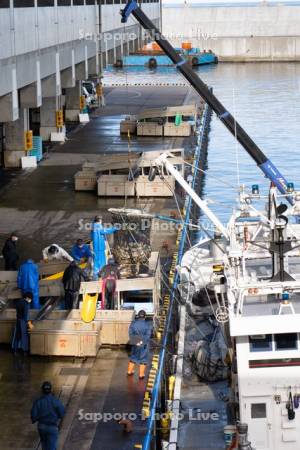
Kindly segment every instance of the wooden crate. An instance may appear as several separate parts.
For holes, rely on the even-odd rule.
[[[125,345],[128,341],[128,332],[130,324],[134,318],[135,313],[131,310],[97,310],[95,320],[96,323],[101,322],[101,344],[118,345]],[[81,320],[81,313],[79,309],[68,312],[59,310],[53,312],[46,319],[64,319],[68,313],[68,320]]]
[[[135,181],[128,181],[128,175],[103,175],[98,178],[98,196],[107,196],[111,197],[118,196],[135,196]]]
[[[163,125],[159,125],[158,123],[152,122],[138,122],[137,127],[137,135],[140,136],[163,136]]]
[[[30,333],[30,354],[58,356],[72,356],[83,357],[96,356],[101,343],[101,325],[100,321],[95,321],[88,324],[81,321],[69,320],[45,320],[35,323],[34,329]]]
[[[173,197],[173,193],[175,189],[175,179],[171,176],[165,176],[164,181],[157,177],[150,183],[147,176],[139,176],[136,182],[136,195],[139,197]]]
[[[118,345],[124,345],[128,343],[129,339],[129,327],[135,316],[135,312],[132,310],[98,310],[96,316],[96,321],[100,320],[102,325],[101,334],[101,344]]]
[[[137,130],[137,120],[135,119],[125,119],[120,122],[120,134],[127,134],[128,132],[128,130],[131,134],[135,134]]]
[[[11,343],[14,329],[16,322],[16,310],[13,308],[8,308],[0,313],[0,343],[3,344]],[[62,320],[66,318],[69,312],[60,310],[56,310],[52,312],[52,313],[48,315],[48,319],[55,319]],[[39,310],[29,310],[29,319],[34,320]]]
[[[181,137],[190,136],[191,134],[192,128],[189,122],[182,122],[181,124],[177,126],[173,123],[166,122],[164,126],[164,136],[169,137],[173,136],[177,137]]]
[[[45,319],[34,324],[35,328],[31,333],[31,354],[48,355],[75,356],[94,356],[96,346],[101,344],[116,345],[124,345],[128,343],[128,331],[135,314],[133,310],[98,310],[94,321],[87,325],[81,321],[81,314],[79,309],[70,311],[59,310],[52,311]],[[12,340],[13,332],[16,321],[16,313],[15,309],[7,309],[0,314],[0,343],[10,344]],[[36,317],[37,311],[31,310],[29,316],[32,321]],[[100,334],[96,340],[95,336],[96,332]],[[73,323],[80,324],[74,327]],[[83,336],[91,336],[88,338]]]
[[[97,179],[96,172],[92,170],[84,170],[86,171],[81,171],[76,173],[74,177],[75,185],[75,190],[78,191],[92,191],[96,190],[97,186]]]

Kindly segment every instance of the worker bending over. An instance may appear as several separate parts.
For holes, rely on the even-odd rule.
[[[25,354],[29,352],[29,336],[28,329],[32,329],[32,325],[28,317],[29,313],[30,305],[33,299],[33,294],[30,292],[25,292],[21,300],[16,300],[16,324],[14,330],[12,342],[12,349],[15,354],[20,350]]]
[[[77,239],[76,244],[72,247],[71,254],[75,261],[80,262],[85,262],[89,260],[92,256],[92,254],[89,245],[84,243],[82,239]]]
[[[50,261],[73,261],[73,258],[61,247],[56,244],[51,244],[51,245],[43,249],[42,253],[43,255],[43,259],[45,262]]]
[[[69,310],[74,309],[78,309],[79,305],[79,296],[80,286],[82,281],[88,281],[88,276],[84,272],[77,264],[75,261],[72,261],[69,266],[65,269],[62,280],[65,291],[65,309]]]
[[[120,277],[120,273],[119,268],[115,261],[113,257],[110,257],[107,264],[100,270],[99,275],[102,280],[102,287],[101,308],[104,309],[109,309],[107,310],[115,309],[115,295],[117,279],[121,278]]]
[[[145,371],[146,367],[149,357],[149,346],[152,330],[152,329],[146,321],[146,312],[142,309],[138,314],[136,319],[131,323],[129,330],[129,334],[130,342],[132,345],[132,349],[129,360],[127,374],[129,376],[133,375],[134,373],[135,364],[139,364],[139,379],[143,379],[145,376]]]
[[[64,417],[65,409],[61,401],[52,394],[52,386],[50,382],[45,381],[42,385],[41,389],[42,391],[42,396],[34,402],[31,411],[31,419],[33,424],[37,422],[38,424],[38,430],[41,442],[42,450],[57,450],[58,432],[58,422]]]

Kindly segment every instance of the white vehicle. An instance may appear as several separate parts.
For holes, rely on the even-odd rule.
[[[82,95],[84,95],[86,101],[86,105],[88,106],[91,105],[93,100],[92,99],[91,95],[90,95],[87,90],[83,85],[82,88]]]
[[[94,104],[96,101],[97,96],[96,94],[96,90],[94,82],[90,81],[83,81],[82,86],[83,90],[84,88],[85,94],[83,95],[87,95],[89,98],[89,104]]]

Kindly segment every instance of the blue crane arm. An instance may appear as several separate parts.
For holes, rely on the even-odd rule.
[[[131,13],[146,31],[147,29],[155,38],[155,40],[165,53],[173,62],[179,71],[196,91],[208,104],[231,133],[238,141],[255,162],[264,174],[278,189],[283,194],[288,194],[287,189],[288,182],[276,167],[267,157],[235,119],[226,109],[213,93],[211,89],[206,85],[187,62],[172,46],[140,8],[135,0],[129,0],[125,7],[121,12],[122,19],[122,23],[126,23]],[[293,199],[288,196],[288,200],[292,205]]]

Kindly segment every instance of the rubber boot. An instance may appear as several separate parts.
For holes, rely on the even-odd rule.
[[[129,376],[134,374],[135,363],[134,363],[131,361],[128,362],[128,366],[127,375]]]
[[[145,373],[146,365],[144,364],[140,364],[139,367],[139,379],[144,379],[145,377]]]

